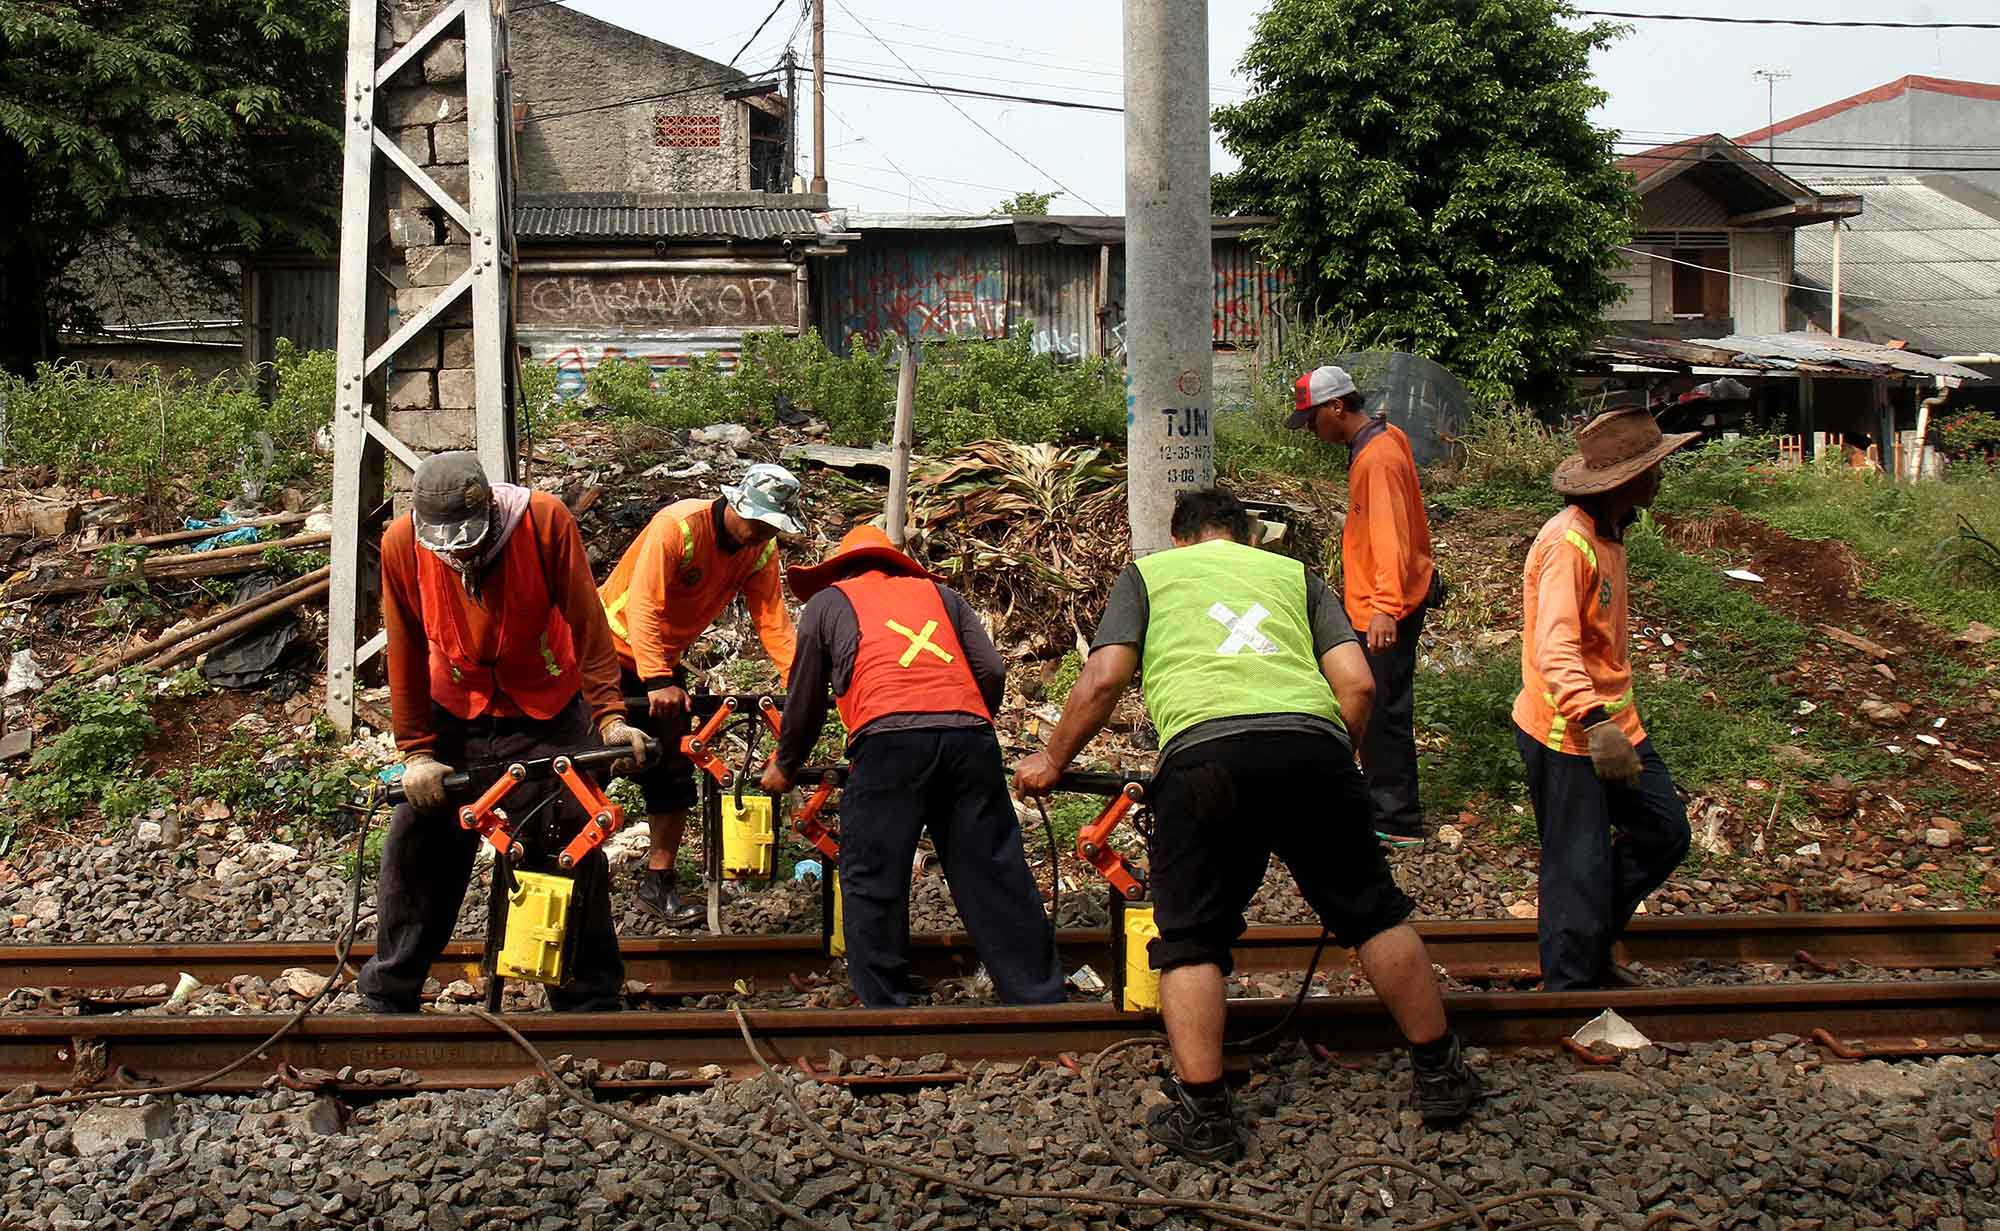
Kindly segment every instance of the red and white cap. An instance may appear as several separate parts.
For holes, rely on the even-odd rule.
[[[1310,423],[1316,408],[1333,399],[1356,393],[1358,388],[1347,371],[1339,366],[1320,366],[1301,376],[1294,382],[1295,398],[1295,410],[1286,422],[1289,428],[1304,428]]]

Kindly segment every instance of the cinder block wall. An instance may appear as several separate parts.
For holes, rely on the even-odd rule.
[[[516,13],[509,18],[514,100],[527,108],[517,141],[520,163],[519,190],[524,193],[741,191],[750,189],[747,104],[722,98],[722,90],[747,78],[741,71],[595,19],[562,5],[515,0]],[[661,94],[655,101],[610,107],[604,105]],[[575,116],[559,113],[595,107],[604,108]]]

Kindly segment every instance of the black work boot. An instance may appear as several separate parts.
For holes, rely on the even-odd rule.
[[[1170,1100],[1166,1106],[1156,1108],[1147,1116],[1146,1131],[1153,1141],[1195,1161],[1215,1163],[1232,1163],[1241,1158],[1243,1150],[1234,1120],[1230,1097],[1226,1089],[1214,1096],[1200,1097],[1192,1094],[1178,1078],[1171,1078],[1162,1087]]]
[[[1430,1124],[1450,1123],[1464,1118],[1485,1093],[1483,1082],[1465,1062],[1461,1042],[1454,1034],[1448,1053],[1432,1066],[1418,1060],[1413,1049],[1413,1103],[1423,1120]]]
[[[706,918],[705,904],[693,902],[683,902],[677,890],[676,872],[673,868],[661,869],[641,868],[637,896],[639,902],[656,915],[670,928],[684,929],[700,926]]]

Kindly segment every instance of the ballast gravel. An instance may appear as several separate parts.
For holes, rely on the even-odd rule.
[[[1103,1108],[1117,1144],[1169,1192],[1296,1214],[1321,1177],[1345,1160],[1385,1157],[1415,1165],[1474,1203],[1545,1187],[1587,1191],[1619,1211],[1613,1216],[1566,1197],[1494,1212],[1494,1227],[1572,1216],[1582,1228],[1655,1226],[1834,1231],[1869,1228],[2000,1231],[1992,1119],[2000,1064],[1989,1058],[1858,1064],[1825,1063],[1812,1046],[1785,1037],[1764,1042],[1647,1049],[1601,1069],[1543,1055],[1471,1056],[1493,1093],[1468,1125],[1429,1131],[1405,1108],[1410,1074],[1402,1057],[1320,1060],[1294,1045],[1256,1064],[1235,1095],[1250,1145],[1246,1161],[1226,1170],[1168,1159],[1151,1148],[1135,1125],[1153,1102],[1158,1052],[1142,1048],[1106,1064]],[[72,1231],[105,1227],[434,1229],[687,1227],[699,1231],[780,1226],[773,1213],[710,1164],[555,1096],[535,1078],[503,1091],[408,1094],[350,1105],[299,1093],[116,1100],[118,1104],[9,1113],[22,1091],[0,1102],[0,1226]],[[977,1065],[964,1084],[858,1096],[828,1084],[798,1086],[810,1114],[845,1146],[997,1185],[1084,1189],[1100,1195],[1138,1192],[1091,1127],[1082,1075],[1060,1064]],[[831,1229],[1194,1227],[1211,1225],[1194,1216],[1036,1199],[977,1197],[836,1159],[804,1134],[784,1093],[763,1078],[625,1104],[634,1113],[708,1143]],[[1435,1219],[1454,1203],[1412,1175],[1371,1165],[1332,1186],[1317,1218],[1390,1231]],[[1646,1222],[1671,1207],[1691,1222]]]
[[[306,850],[233,831],[227,834],[188,834],[172,846],[126,834],[116,841],[15,852],[0,871],[0,939],[11,944],[189,942],[325,938],[345,920],[352,841],[329,840]],[[1455,852],[1433,845],[1390,855],[1399,883],[1417,900],[1419,918],[1483,918],[1533,915],[1534,853],[1504,848],[1491,859],[1465,848]],[[755,886],[723,906],[724,928],[734,934],[815,932],[821,927],[821,893],[815,878]],[[642,821],[616,835],[611,845],[614,911],[621,936],[671,935],[658,919],[638,905],[635,892],[647,834]],[[1669,881],[1646,908],[1660,914],[1723,912],[1754,908],[1728,883],[1684,876]],[[1106,920],[1106,889],[1094,872],[1065,856],[1060,923],[1066,927],[1102,926]],[[962,926],[942,874],[932,865],[913,876],[910,926],[917,932],[959,930]],[[1283,865],[1274,862],[1247,915],[1252,923],[1310,923],[1315,919]],[[459,936],[484,935],[489,862],[485,848],[459,915]],[[1025,835],[1036,882],[1047,892],[1046,852],[1038,826]],[[360,936],[373,935],[373,880],[364,886]],[[1838,897],[1837,880],[1826,891]]]

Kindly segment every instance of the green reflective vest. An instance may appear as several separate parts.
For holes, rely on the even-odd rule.
[[[1250,715],[1307,714],[1342,724],[1338,703],[1318,665],[1308,613],[1305,572],[1301,562],[1224,538],[1154,553],[1136,562],[1147,589],[1149,616],[1141,662],[1144,697],[1163,748],[1185,729],[1209,720]]]

